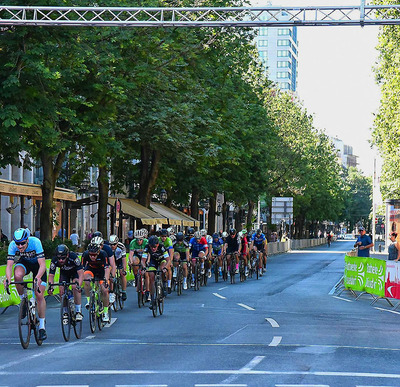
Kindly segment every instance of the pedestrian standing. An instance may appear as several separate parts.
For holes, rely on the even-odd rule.
[[[359,229],[360,235],[359,235],[355,244],[354,247],[358,247],[358,256],[361,257],[369,257],[370,255],[370,251],[369,249],[374,246],[370,237],[367,235],[364,227],[360,227]]]
[[[76,229],[73,229],[69,239],[71,240],[73,246],[78,247],[79,245],[79,236],[76,232]]]
[[[399,261],[400,257],[400,245],[398,241],[397,240],[397,234],[396,232],[392,232],[390,235],[390,240],[391,242],[388,247],[388,260],[392,260]]]

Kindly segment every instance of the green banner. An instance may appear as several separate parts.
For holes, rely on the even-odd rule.
[[[20,298],[14,285],[10,285],[10,294],[9,296],[4,287],[4,282],[6,278],[6,265],[2,265],[4,266],[0,266],[0,307],[5,307],[13,305],[18,305],[20,302]],[[55,275],[54,281],[57,282],[59,281],[59,269]],[[24,277],[24,280],[32,280],[32,273]],[[59,294],[59,288],[55,286],[53,294]],[[48,270],[50,266],[51,261],[50,259],[46,261],[46,266]],[[29,299],[31,296],[31,290],[28,293]],[[46,289],[45,296],[49,295],[48,294]],[[12,275],[12,281],[14,281],[14,277]]]
[[[379,297],[385,297],[385,279],[386,265],[386,261],[372,258],[368,258],[366,267],[365,284],[365,291],[371,294],[377,295]]]
[[[345,287],[357,291],[365,291],[365,273],[367,261],[368,258],[355,257],[347,256],[346,254],[345,259],[344,282]]]

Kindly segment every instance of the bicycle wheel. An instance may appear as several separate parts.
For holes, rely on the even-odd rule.
[[[89,317],[90,329],[92,333],[94,333],[96,329],[96,322],[97,318],[96,305],[95,295],[93,294],[91,294],[89,308]]]
[[[164,292],[162,288],[160,288],[159,291],[157,299],[159,313],[161,317],[162,313],[163,315],[164,307]]]
[[[137,282],[137,292],[138,306],[140,309],[142,305],[144,305],[143,280],[141,273],[140,275],[138,274],[139,276]]]
[[[71,323],[71,311],[69,305],[68,294],[66,293],[65,292],[61,298],[60,307],[60,314],[61,326],[63,337],[66,342],[68,342],[70,337]],[[64,313],[66,313],[66,317],[64,320]]]
[[[103,319],[104,309],[103,304],[101,300],[98,300],[97,303],[97,324],[100,332],[103,329],[104,325]],[[109,303],[109,311],[111,310],[111,306]],[[99,297],[101,297],[100,294]]]
[[[36,315],[35,316],[31,315],[31,324],[34,334],[35,340],[38,346],[41,346],[43,341],[39,339],[39,321]]]
[[[177,294],[179,297],[182,293],[182,289],[183,277],[182,269],[179,265],[177,268],[177,277],[176,286]]]
[[[117,293],[117,298],[119,306],[120,309],[122,310],[124,306],[124,300],[122,298],[122,286],[119,278],[118,282]]]
[[[162,285],[156,284],[155,286],[154,293],[152,297],[151,303],[152,307],[153,318],[157,317],[157,313],[158,307],[157,303],[158,297],[158,292],[159,286],[163,286]],[[157,282],[157,279],[156,280]]]
[[[215,261],[215,262],[213,266],[214,266],[214,270],[215,282],[218,283],[219,277],[219,273],[218,262],[216,258]]]
[[[82,330],[82,321],[83,320],[77,321],[75,317],[76,316],[76,312],[75,312],[72,319],[73,326],[75,335],[77,339],[79,339],[81,338]]]
[[[231,284],[235,283],[235,263],[233,263],[233,257],[231,260],[230,270],[230,274]]]
[[[18,320],[18,325],[20,342],[23,348],[27,349],[29,345],[31,333],[31,327],[30,314],[27,297],[24,297],[21,301],[19,309]]]

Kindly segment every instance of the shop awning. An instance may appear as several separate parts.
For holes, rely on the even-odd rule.
[[[42,190],[40,185],[36,184],[25,183],[13,181],[8,180],[0,179],[0,194],[10,196],[29,196],[35,199],[42,199]],[[54,199],[64,200],[69,201],[76,201],[76,194],[71,190],[63,188],[56,187],[54,194]]]
[[[151,203],[152,209],[164,217],[168,218],[168,224],[173,225],[191,226],[190,227],[196,226],[200,226],[200,222],[186,214],[174,208],[170,208],[160,203]]]
[[[148,225],[163,224],[167,224],[167,219],[159,214],[139,204],[133,200],[124,198],[119,198],[121,205],[121,212],[129,215],[135,218],[140,219],[142,223]],[[108,205],[114,206],[117,198],[108,197]]]

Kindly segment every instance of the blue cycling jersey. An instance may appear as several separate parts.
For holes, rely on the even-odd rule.
[[[266,239],[265,235],[262,232],[258,237],[256,233],[254,233],[251,239],[254,243],[256,246],[260,246],[264,244],[264,242]]]
[[[29,261],[35,264],[39,258],[45,258],[41,240],[35,237],[31,236],[28,239],[28,245],[24,251],[20,252],[14,241],[11,242],[8,248],[8,260],[14,260],[16,256]]]
[[[190,241],[189,244],[190,250],[192,254],[192,257],[198,257],[198,255],[200,251],[204,251],[205,253],[207,246],[207,244],[198,243],[196,239],[196,238],[193,237]]]
[[[212,242],[212,248],[214,252],[217,252],[221,250],[224,243],[222,239],[220,238],[216,239],[218,240],[213,239]]]

